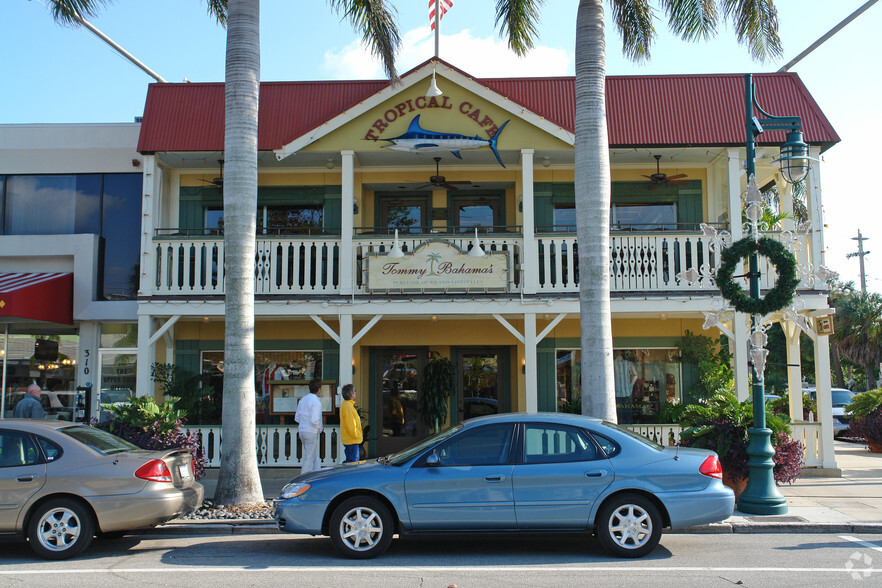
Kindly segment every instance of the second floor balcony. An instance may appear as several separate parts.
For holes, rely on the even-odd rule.
[[[356,228],[352,238],[345,241],[337,234],[259,235],[256,244],[255,264],[256,294],[270,296],[333,296],[351,293],[361,295],[370,293],[366,259],[369,254],[388,253],[396,238],[385,229]],[[692,267],[706,276],[714,271],[720,263],[717,243],[701,231],[678,228],[649,231],[631,227],[627,230],[612,230],[610,234],[610,289],[613,294],[659,294],[715,291],[706,277],[690,283],[677,276]],[[478,243],[487,252],[507,252],[509,259],[506,294],[575,294],[579,291],[578,246],[574,227],[537,227],[557,230],[537,232],[529,239],[525,239],[520,226],[483,227],[478,234]],[[158,296],[220,296],[224,295],[224,240],[221,234],[206,234],[205,230],[158,229],[152,243],[151,260],[144,272],[151,295]],[[475,233],[460,227],[416,229],[398,236],[399,247],[407,255],[429,240],[442,240],[467,253],[474,245]],[[771,232],[767,236],[792,243],[799,267],[810,267],[811,251],[808,242],[788,232]],[[761,289],[773,287],[776,276],[774,267],[761,258]],[[351,264],[352,284],[341,284],[341,264]],[[800,284],[801,290],[809,289],[812,284]]]

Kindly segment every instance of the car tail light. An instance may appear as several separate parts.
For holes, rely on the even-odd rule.
[[[699,468],[699,473],[713,478],[722,479],[722,467],[717,455],[711,455],[706,458]]]
[[[172,482],[171,472],[164,461],[156,459],[146,463],[135,472],[135,477],[149,481],[162,482]]]

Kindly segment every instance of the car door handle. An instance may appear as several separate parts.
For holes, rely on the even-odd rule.
[[[505,480],[505,475],[498,474],[500,475],[488,475],[484,477],[484,480],[488,482],[500,482]]]
[[[590,471],[585,473],[585,476],[591,478],[601,478],[606,476],[608,471],[604,470],[597,470],[595,471]]]
[[[35,475],[31,474],[32,475],[23,475],[16,478],[20,482],[30,482],[34,480],[35,479]]]

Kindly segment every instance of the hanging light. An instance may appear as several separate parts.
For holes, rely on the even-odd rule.
[[[468,256],[473,257],[484,257],[485,253],[482,247],[478,238],[478,230],[476,226],[475,231],[475,238],[472,244],[473,245],[469,252],[468,251]]]
[[[807,144],[803,140],[803,134],[799,131],[789,131],[786,136],[786,142],[780,146],[780,157],[776,162],[780,167],[782,176],[788,183],[795,184],[805,178],[809,170],[809,149]]]
[[[436,83],[435,71],[433,67],[432,79],[429,87],[425,95],[427,97],[434,97],[442,95],[443,93],[438,87]]]
[[[401,258],[405,255],[400,246],[398,236],[398,229],[395,229],[395,235],[393,244],[388,253],[387,252],[387,257],[396,258]]]

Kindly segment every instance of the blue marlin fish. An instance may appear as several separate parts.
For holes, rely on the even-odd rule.
[[[421,115],[416,115],[410,124],[406,133],[397,137],[386,139],[394,144],[383,146],[395,150],[418,152],[427,152],[450,151],[455,157],[462,159],[459,150],[464,149],[477,149],[485,146],[489,146],[501,166],[505,167],[497,150],[497,142],[500,134],[509,121],[505,121],[491,138],[487,139],[477,136],[469,137],[461,134],[437,132],[423,129],[419,123]]]

